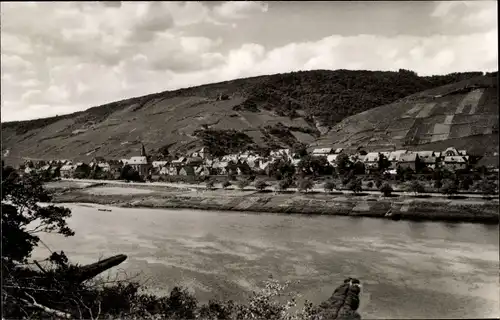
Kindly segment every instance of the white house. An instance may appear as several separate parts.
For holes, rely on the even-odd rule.
[[[334,153],[335,150],[332,148],[317,148],[319,149],[314,149],[312,153],[313,156],[326,156]]]
[[[327,160],[331,165],[335,167],[336,165],[336,159],[337,159],[339,154],[330,154],[328,155],[327,156]]]

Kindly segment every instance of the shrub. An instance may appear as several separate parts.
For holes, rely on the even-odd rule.
[[[424,193],[425,191],[425,189],[422,183],[416,180],[413,181],[412,180],[408,186],[409,191],[413,192],[416,194],[420,193]]]
[[[496,185],[494,182],[486,180],[479,181],[476,187],[476,189],[481,191],[484,195],[492,195],[496,194]]]
[[[302,192],[303,191],[308,192],[308,190],[312,189],[314,185],[313,181],[310,179],[301,179],[298,184],[298,190]]]
[[[336,187],[335,183],[333,181],[329,180],[324,184],[324,190],[327,192],[332,192]]]
[[[362,191],[362,180],[360,179],[352,179],[347,186],[347,188],[351,191],[352,191],[357,194],[358,193]]]
[[[379,189],[380,189],[383,184],[383,181],[381,179],[377,179],[375,183],[376,188]]]
[[[369,188],[373,188],[374,184],[373,181],[369,181],[367,184],[368,189]]]
[[[281,180],[280,180],[278,184],[278,190],[280,191],[284,191],[291,187],[292,182],[293,181],[289,178]]]
[[[255,188],[259,191],[263,191],[267,186],[268,188],[268,184],[263,180],[256,180],[254,184]]]
[[[433,183],[434,188],[438,189],[438,190],[442,188],[443,185],[441,180],[434,180],[434,185]]]
[[[446,195],[451,196],[457,193],[458,191],[458,185],[453,181],[447,181],[441,189],[441,192]]]
[[[222,183],[222,188],[225,189],[230,186],[231,186],[231,182],[227,180]]]
[[[469,189],[473,184],[473,179],[469,176],[468,176],[461,180],[459,185],[459,189],[465,190],[469,190]]]
[[[387,197],[391,195],[393,191],[393,190],[392,186],[388,183],[384,183],[380,188],[379,190],[382,192],[385,197]]]
[[[215,183],[213,179],[211,179],[207,181],[206,184],[206,189],[211,190],[215,189],[214,188],[214,185]]]
[[[249,185],[249,181],[245,179],[243,179],[238,182],[238,187],[242,190]]]

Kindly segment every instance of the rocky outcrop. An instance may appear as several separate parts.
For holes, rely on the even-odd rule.
[[[361,284],[359,280],[355,278],[346,278],[343,284],[336,288],[331,297],[326,301],[319,305],[313,317],[314,320],[348,320],[361,319],[361,316],[357,312],[358,307],[359,309],[360,300],[359,296],[361,291]]]

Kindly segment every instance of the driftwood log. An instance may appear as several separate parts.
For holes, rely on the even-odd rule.
[[[80,267],[77,273],[72,277],[74,282],[80,283],[89,280],[93,278],[99,274],[111,268],[120,264],[127,259],[127,255],[120,254],[91,264]]]
[[[314,317],[315,320],[348,320],[361,319],[361,316],[356,312],[359,307],[360,301],[359,296],[361,289],[361,284],[359,280],[355,278],[346,278],[343,284],[336,288],[331,297],[326,301],[320,304],[317,312]]]

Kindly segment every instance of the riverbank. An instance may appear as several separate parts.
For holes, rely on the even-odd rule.
[[[499,224],[499,200],[428,198],[420,198],[409,196],[402,196],[387,198],[380,195],[357,195],[285,192],[281,193],[234,190],[217,190],[185,189],[151,185],[133,186],[110,184],[84,184],[68,186],[67,182],[62,181],[51,183],[51,189],[55,191],[53,202],[60,203],[91,203],[124,207],[164,208],[169,209],[177,208],[228,211],[237,211],[269,213],[320,215],[336,215],[356,217],[389,218],[385,216],[390,211],[394,219],[421,221],[474,222],[472,223]]]

